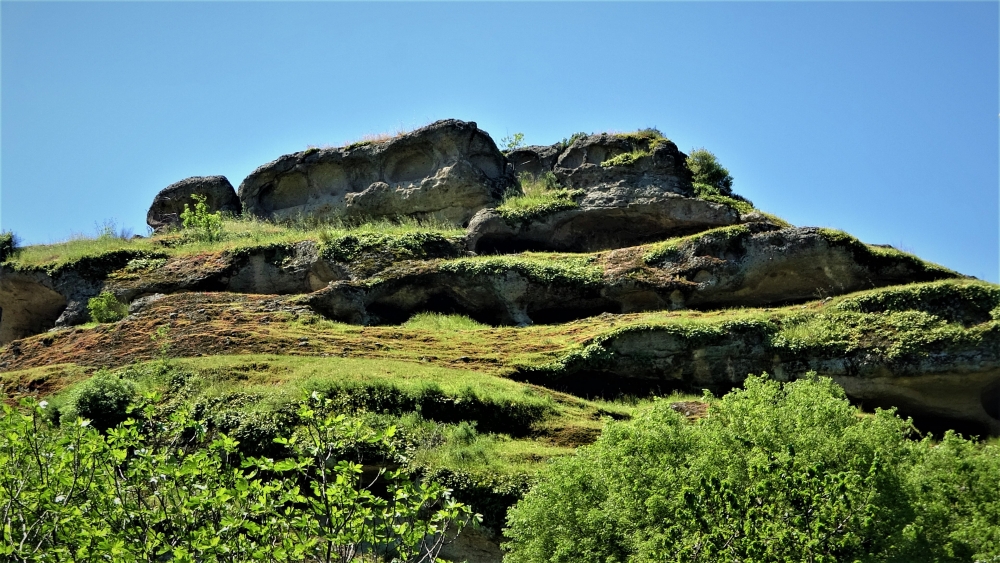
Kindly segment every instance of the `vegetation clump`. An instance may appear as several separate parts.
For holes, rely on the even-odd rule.
[[[560,185],[554,173],[548,172],[536,177],[529,173],[523,171],[519,176],[519,181],[521,188],[521,194],[509,194],[495,210],[509,223],[524,223],[540,219],[557,212],[572,209],[577,209],[579,205],[576,199],[584,194],[583,190],[572,190],[564,188]]]
[[[6,262],[10,258],[14,256],[20,249],[20,240],[12,231],[0,232],[0,263]]]
[[[537,283],[588,286],[600,284],[603,278],[603,270],[593,262],[595,256],[552,253],[527,253],[511,256],[483,256],[457,259],[444,262],[439,267],[440,271],[470,276],[483,275],[497,275],[513,271]]]
[[[1000,454],[995,446],[976,445],[949,433],[942,452],[930,440],[910,441],[911,425],[887,410],[863,417],[847,402],[843,390],[828,379],[806,379],[782,385],[765,377],[750,377],[744,387],[712,403],[707,417],[692,425],[660,400],[629,422],[610,422],[596,444],[578,449],[576,455],[555,460],[535,487],[509,512],[505,560],[513,563],[571,561],[589,562],[662,561],[887,561],[898,562],[987,560],[1000,555],[1000,506],[992,496],[1000,485]]]
[[[62,423],[71,424],[78,418],[88,419],[96,429],[103,431],[116,427],[127,419],[132,408],[138,397],[136,383],[107,371],[101,371],[74,388],[58,410],[58,418]]]
[[[316,394],[300,404],[297,415],[303,426],[300,433],[279,439],[292,454],[280,460],[239,456],[236,440],[223,434],[209,434],[182,409],[166,419],[156,419],[152,403],[134,414],[134,419],[101,434],[84,418],[55,429],[46,423],[45,403],[24,402],[25,414],[4,403],[0,424],[0,465],[5,471],[0,483],[0,556],[15,562],[50,562],[105,559],[126,562],[170,560],[237,563],[314,561],[328,563],[392,561],[419,562],[434,561],[446,541],[477,517],[468,506],[454,500],[446,487],[429,481],[413,482],[401,471],[380,471],[378,482],[388,491],[380,496],[372,490],[375,481],[361,479],[362,465],[336,456],[354,444],[366,443],[392,449],[393,427],[377,432],[331,412],[329,403]]]
[[[210,243],[222,241],[223,233],[222,212],[209,213],[205,195],[198,194],[191,194],[195,203],[193,209],[186,203],[180,216],[186,235],[196,241]]]
[[[107,323],[116,322],[124,318],[128,313],[128,306],[118,300],[116,296],[111,292],[103,291],[98,296],[88,299],[88,311],[92,320],[99,323]]]

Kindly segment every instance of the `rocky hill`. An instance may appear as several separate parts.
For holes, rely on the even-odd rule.
[[[786,381],[813,371],[834,378],[863,408],[895,407],[924,430],[1000,436],[1000,287],[963,276],[887,246],[866,244],[841,231],[791,225],[760,210],[732,191],[732,178],[706,151],[687,156],[656,129],[624,134],[579,134],[550,146],[517,147],[504,152],[474,123],[447,119],[396,137],[286,155],[253,171],[236,190],[225,177],[188,178],[164,189],[152,203],[147,219],[155,234],[127,240],[111,236],[2,251],[0,262],[0,381],[8,398],[33,393],[57,398],[99,369],[111,369],[161,392],[165,400],[199,405],[209,425],[238,436],[247,448],[269,449],[269,437],[295,425],[287,406],[301,391],[320,389],[343,397],[346,407],[403,418],[410,430],[411,468],[444,479],[486,516],[494,534],[539,463],[595,439],[603,416],[627,417],[636,400],[673,393],[724,392],[761,371]],[[110,294],[123,310],[116,322],[94,323],[93,299]],[[493,560],[498,554],[488,534],[461,546],[474,560]],[[194,214],[194,195],[202,197],[204,225],[181,225],[186,203]],[[176,372],[156,375],[143,366],[168,357]],[[705,406],[691,398],[677,400],[677,408],[696,417]],[[454,434],[460,424],[474,425],[475,440]]]

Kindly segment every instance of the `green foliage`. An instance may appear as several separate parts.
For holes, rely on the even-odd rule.
[[[167,258],[136,258],[129,261],[124,268],[125,272],[134,273],[142,272],[159,269],[167,263]]]
[[[518,255],[496,256],[483,256],[457,259],[445,262],[440,265],[440,271],[472,276],[481,275],[498,275],[513,271],[537,283],[586,286],[601,284],[603,277],[603,270],[593,263],[593,256],[550,253],[533,253],[527,252]]]
[[[222,212],[210,213],[206,203],[207,197],[200,194],[192,194],[191,198],[195,203],[193,210],[186,203],[180,216],[185,233],[192,240],[209,243],[222,241],[223,231]]]
[[[506,136],[500,140],[500,149],[504,152],[510,152],[523,146],[524,134],[520,132],[518,132],[511,135]]]
[[[695,182],[693,186],[696,198],[722,204],[732,208],[742,215],[754,211],[755,209],[752,203],[744,198],[737,196],[730,191],[730,195],[723,195],[719,189],[711,185]]]
[[[453,331],[486,329],[490,326],[478,322],[466,316],[454,314],[450,315],[435,313],[418,313],[406,321],[402,326],[406,328],[421,329],[437,331]]]
[[[88,310],[91,318],[98,323],[107,323],[119,321],[128,315],[128,306],[118,300],[116,296],[111,292],[103,291],[98,296],[88,299]]]
[[[677,260],[683,249],[701,244],[731,245],[752,234],[746,225],[733,225],[708,230],[697,234],[669,239],[649,246],[647,251],[643,255],[643,261],[650,265],[659,265],[666,261]]]
[[[326,231],[321,234],[320,239],[323,245],[321,252],[324,258],[342,262],[354,262],[368,255],[391,255],[391,260],[423,259],[435,257],[447,257],[459,254],[453,242],[439,233],[431,232],[419,232],[386,233],[372,232],[345,233],[337,231]]]
[[[10,258],[14,256],[20,249],[20,241],[16,234],[10,231],[0,232],[0,263],[6,262]]]
[[[836,562],[843,561],[967,561],[970,554],[982,559],[1000,555],[996,531],[1000,522],[995,494],[1000,482],[995,448],[981,447],[953,436],[946,439],[951,450],[961,449],[963,455],[934,451],[929,442],[908,442],[909,424],[887,411],[861,417],[831,380],[812,378],[782,385],[766,378],[750,377],[744,390],[734,391],[711,405],[710,415],[696,424],[687,423],[661,400],[630,422],[609,423],[596,444],[578,449],[576,456],[556,460],[538,483],[509,513],[505,561],[513,563],[549,561],[611,562],[640,561],[702,561],[737,562],[794,561]],[[956,468],[966,468],[961,476],[954,475]]]
[[[733,179],[728,170],[720,164],[714,154],[703,148],[692,150],[686,162],[693,175],[692,182],[699,184],[703,184],[716,191],[716,195],[731,197],[733,195],[732,190]]]
[[[125,421],[138,396],[136,383],[106,371],[100,371],[74,389],[61,409],[60,416],[61,423],[72,424],[79,418],[89,420],[93,427],[103,431],[114,427]]]
[[[588,136],[587,132],[577,132],[572,135],[568,138],[564,138],[560,141],[560,145],[563,149],[567,148],[575,142],[579,140]]]
[[[580,207],[575,199],[583,194],[583,190],[571,190],[562,188],[553,172],[547,172],[538,177],[523,171],[518,178],[522,193],[509,193],[495,210],[506,220],[512,223],[524,223],[540,219],[556,212]]]
[[[651,156],[651,152],[647,150],[637,150],[620,154],[601,162],[601,167],[626,166],[633,164],[638,160],[644,157]]]
[[[362,465],[333,457],[349,443],[389,444],[395,430],[371,431],[342,416],[332,415],[325,400],[315,395],[298,408],[303,431],[279,441],[293,454],[286,459],[239,458],[236,440],[224,435],[211,436],[182,410],[165,420],[153,420],[154,407],[146,406],[137,421],[131,420],[102,435],[84,420],[55,429],[45,424],[45,403],[24,402],[25,415],[5,404],[0,422],[0,468],[0,557],[13,562],[112,561],[125,563],[161,561],[190,562],[319,562],[434,561],[444,543],[475,518],[467,506],[452,499],[449,489],[429,481],[414,482],[398,471],[382,472],[377,482],[386,492],[377,496],[372,489],[375,481],[361,479]]]

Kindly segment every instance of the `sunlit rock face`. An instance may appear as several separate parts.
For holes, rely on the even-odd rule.
[[[478,128],[475,123],[456,120],[443,120],[388,140],[357,143],[346,147],[331,149],[312,149],[284,156],[255,170],[240,184],[239,197],[248,212],[261,217],[276,219],[292,219],[300,216],[317,219],[383,217],[409,217],[440,220],[465,225],[478,210],[497,203],[515,182],[505,158],[488,134]]]

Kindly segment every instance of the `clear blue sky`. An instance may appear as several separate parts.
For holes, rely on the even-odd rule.
[[[964,273],[998,282],[998,50],[998,3],[507,3],[503,4],[191,3],[0,3],[0,143],[0,228],[14,231],[29,243],[55,242],[76,233],[94,234],[94,224],[109,218],[145,234],[145,212],[156,192],[187,176],[225,174],[235,186],[256,166],[311,145],[340,145],[368,134],[416,127],[448,116],[476,122],[496,139],[520,131],[531,144],[549,144],[575,133],[657,126],[684,151],[703,146],[713,151],[735,176],[735,191],[795,224],[842,228],[867,242],[891,244]]]

